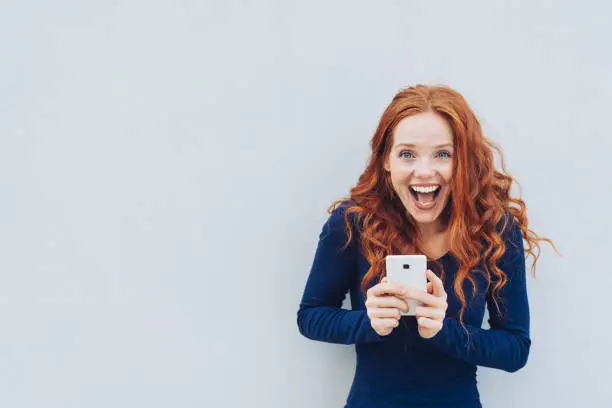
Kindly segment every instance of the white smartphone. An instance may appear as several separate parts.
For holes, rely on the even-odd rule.
[[[426,268],[427,270],[427,259],[425,255],[388,255],[385,260],[386,264],[386,270],[388,281],[393,283],[397,283],[405,287],[426,291],[427,287]],[[407,313],[402,311],[400,312],[402,316],[414,316],[416,307],[422,305],[422,302],[408,298],[409,311]]]

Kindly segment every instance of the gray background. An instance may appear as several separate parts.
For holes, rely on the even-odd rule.
[[[480,118],[488,136],[503,146],[509,170],[522,184],[532,227],[556,241],[563,257],[545,247],[536,280],[529,280],[533,345],[528,366],[514,375],[481,368],[479,379],[483,402],[492,407],[605,406],[612,403],[612,353],[610,349],[610,254],[612,149],[609,127],[612,61],[610,49],[612,8],[605,2],[541,1],[434,2],[146,1],[3,1],[0,16],[0,326],[0,407],[340,407],[345,399],[354,369],[353,348],[309,341],[298,334],[295,315],[328,204],[347,193],[365,166],[369,141],[382,111],[398,89],[415,83],[449,84],[464,94]]]

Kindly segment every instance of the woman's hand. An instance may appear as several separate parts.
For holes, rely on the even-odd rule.
[[[446,315],[447,306],[447,293],[445,292],[442,280],[430,270],[426,270],[426,275],[429,280],[427,287],[427,292],[418,290],[407,289],[407,297],[420,301],[425,305],[416,307],[415,312],[417,320],[419,333],[422,338],[432,338],[442,329],[444,319]]]
[[[372,328],[381,336],[389,335],[398,324],[401,317],[400,310],[408,312],[408,303],[402,299],[406,297],[408,293],[401,285],[390,283],[385,276],[382,281],[368,290],[365,304]]]

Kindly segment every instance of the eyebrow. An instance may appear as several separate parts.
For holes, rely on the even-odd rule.
[[[444,144],[435,146],[434,145],[434,149],[448,148],[452,148],[454,147],[453,144],[449,143]],[[417,146],[413,144],[409,143],[400,143],[393,147],[396,147],[403,146],[411,148],[416,148]]]

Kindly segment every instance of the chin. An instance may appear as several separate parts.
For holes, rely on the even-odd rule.
[[[430,224],[434,224],[440,217],[440,214],[424,215],[417,213],[413,212],[409,210],[408,212],[412,219],[418,224],[426,225]]]

